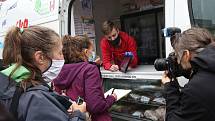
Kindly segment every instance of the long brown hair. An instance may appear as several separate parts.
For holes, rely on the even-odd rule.
[[[174,48],[176,53],[178,54],[184,51],[184,50],[188,50],[192,52],[195,55],[199,53],[200,52],[199,49],[204,48],[208,45],[215,42],[214,36],[207,30],[203,28],[193,27],[185,31],[181,34],[176,33],[176,35],[171,38],[171,40],[173,43],[173,48]]]
[[[12,27],[7,33],[5,37],[5,42],[3,52],[3,62],[5,65],[9,65],[15,63],[16,67],[12,72],[9,77],[10,78],[21,65],[25,66],[30,72],[31,73],[30,77],[22,81],[23,86],[25,86],[27,81],[28,82],[32,82],[32,84],[37,84],[43,81],[42,77],[42,73],[37,67],[35,64],[33,54],[37,51],[41,51],[46,55],[51,57],[53,48],[56,46],[57,41],[60,41],[60,38],[58,34],[52,30],[45,27],[35,26],[31,26],[28,28],[23,29],[25,30],[21,30],[17,27]]]
[[[72,63],[74,63],[82,61],[86,61],[87,59],[87,58],[83,50],[86,49],[88,49],[92,43],[91,43],[90,39],[86,36],[77,36],[73,37],[69,35],[65,35],[63,38],[63,53],[65,61],[65,64]]]

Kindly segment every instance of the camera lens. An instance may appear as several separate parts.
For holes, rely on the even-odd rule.
[[[157,71],[161,71],[168,70],[168,66],[167,59],[163,58],[159,59],[156,59],[154,63],[154,66]]]

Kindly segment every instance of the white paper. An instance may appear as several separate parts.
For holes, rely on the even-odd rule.
[[[105,98],[109,95],[111,95],[111,94],[113,90],[114,89],[114,92],[117,96],[117,101],[123,97],[125,96],[133,90],[127,89],[117,89],[112,88],[109,90],[104,94]]]

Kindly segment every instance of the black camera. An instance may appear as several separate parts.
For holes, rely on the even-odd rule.
[[[171,52],[167,58],[164,58],[156,59],[154,63],[154,66],[157,71],[168,71],[168,75],[167,76],[172,79],[176,79],[176,77],[184,76],[185,78],[189,79],[191,77],[192,73],[192,69],[188,69],[186,70],[182,68],[181,64],[179,64],[177,63],[177,59],[174,52],[172,52],[172,54]]]
[[[163,71],[167,70],[168,72],[168,76],[171,78],[175,78],[183,75],[183,73],[181,65],[180,66],[177,62],[177,59],[174,52],[172,52],[172,54],[171,52],[167,58],[164,58],[156,59],[154,63],[154,66],[157,71]]]
[[[154,66],[157,71],[168,71],[168,75],[166,75],[172,79],[176,79],[176,77],[183,76],[186,78],[190,78],[192,71],[191,69],[185,70],[182,68],[181,64],[178,64],[177,62],[177,58],[174,52],[172,52],[172,54],[171,52],[167,58],[156,59],[154,63]],[[177,33],[181,33],[181,29],[176,27],[168,27],[170,28],[163,29],[163,33],[165,37],[172,37]]]
[[[182,74],[183,72],[182,66],[177,63],[177,59],[175,54],[173,51],[172,54],[171,52],[167,58],[164,58],[156,59],[154,63],[154,66],[157,71],[163,71],[167,70],[168,72],[168,77],[173,78],[174,78],[184,75]],[[172,37],[177,33],[181,33],[181,29],[176,27],[171,27],[163,29],[163,36],[166,37]]]

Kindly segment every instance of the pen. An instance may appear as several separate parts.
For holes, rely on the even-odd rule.
[[[114,87],[111,94],[113,94],[115,89]]]

